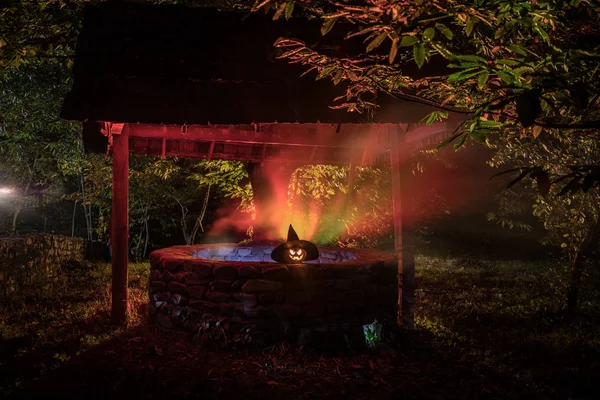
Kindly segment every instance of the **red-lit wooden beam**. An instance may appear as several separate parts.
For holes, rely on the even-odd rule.
[[[342,124],[338,133],[336,124],[264,124],[257,130],[252,126],[239,125],[233,126],[210,126],[190,125],[186,127],[186,133],[182,133],[181,126],[174,125],[128,124],[130,128],[129,137],[159,138],[204,141],[208,142],[212,141],[226,143],[253,144],[261,144],[281,146],[302,146],[366,148],[383,151],[389,149],[389,145],[385,142],[383,134],[387,128],[387,124]]]
[[[112,158],[113,156],[111,234],[110,242],[112,249],[112,299],[111,322],[116,325],[120,325],[126,322],[128,295],[127,291],[128,269],[128,161],[129,153],[128,128],[126,127],[117,134],[112,135],[113,141]]]

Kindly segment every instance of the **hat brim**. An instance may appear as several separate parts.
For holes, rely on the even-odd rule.
[[[284,243],[275,248],[271,253],[271,257],[274,261],[282,263],[289,263],[286,259],[285,255],[286,251],[292,248],[298,248],[303,249],[306,253],[306,257],[303,261],[308,261],[315,260],[319,258],[319,252],[317,247],[312,243],[308,241],[304,240],[293,240]]]

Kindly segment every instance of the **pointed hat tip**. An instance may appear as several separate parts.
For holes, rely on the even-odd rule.
[[[292,225],[290,224],[289,226],[287,239],[288,243],[290,241],[299,240],[299,238]]]

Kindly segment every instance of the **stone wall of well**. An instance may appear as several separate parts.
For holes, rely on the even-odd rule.
[[[17,292],[29,286],[38,286],[51,279],[56,275],[59,267],[66,262],[83,262],[85,251],[84,240],[80,238],[74,238],[49,234],[41,234],[16,237],[0,238],[0,285],[3,289],[1,293],[5,295]]]
[[[335,332],[362,339],[362,326],[375,321],[394,320],[396,316],[398,292],[397,261],[392,254],[370,249],[354,249],[350,251],[328,248],[320,249],[322,255],[317,264],[286,265],[266,261],[267,248],[237,247],[221,245],[178,246],[156,251],[150,255],[151,270],[149,288],[152,314],[157,324],[166,329],[196,333],[219,332],[231,340],[250,341],[261,344],[285,340],[295,343],[305,343],[318,332]]]

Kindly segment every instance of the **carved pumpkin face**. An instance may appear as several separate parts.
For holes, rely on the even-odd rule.
[[[303,248],[292,247],[287,250],[287,254],[290,260],[294,262],[302,262],[306,257],[306,252]]]

